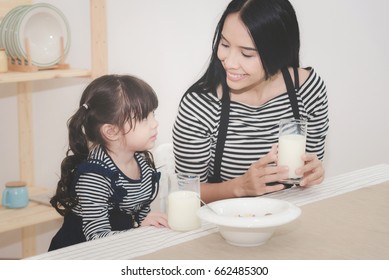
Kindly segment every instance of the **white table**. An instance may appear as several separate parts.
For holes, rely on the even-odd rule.
[[[327,179],[320,185],[306,189],[294,188],[267,195],[269,197],[287,200],[303,208],[303,214],[298,220],[282,228],[264,245],[257,247],[246,248],[229,245],[222,239],[214,225],[205,223],[201,229],[185,233],[175,232],[169,229],[160,229],[152,227],[139,228],[123,233],[93,241],[83,243],[32,257],[29,259],[185,259],[258,259],[262,258],[285,259],[357,259],[361,258],[376,259],[384,258],[389,259],[389,231],[389,164],[383,164],[347,173]],[[353,240],[364,242],[374,242],[365,246],[357,246],[356,251],[349,252],[350,245]],[[355,228],[360,232],[371,234],[368,239],[356,232],[349,234]],[[381,207],[380,214],[375,216],[376,207]],[[367,207],[368,212],[364,211],[361,207]],[[357,220],[363,215],[363,220]],[[330,243],[333,248],[329,250]],[[314,250],[308,249],[313,246]]]

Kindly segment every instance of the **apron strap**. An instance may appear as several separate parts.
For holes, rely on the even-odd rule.
[[[299,85],[299,75],[297,67],[293,67],[294,74],[295,88],[297,90],[298,90],[300,86]]]
[[[297,88],[298,90],[299,84],[298,72],[296,68],[294,68],[295,84],[296,85],[294,85],[288,70],[287,68],[284,68],[280,71],[282,71],[283,76],[286,86],[288,94],[292,107],[293,114],[295,119],[300,119],[300,115],[299,111],[297,98],[296,93]]]
[[[119,173],[111,170],[102,166],[101,164],[89,162],[82,162],[77,168],[77,175],[75,179],[75,184],[78,179],[79,176],[84,173],[93,173],[98,174],[102,176],[110,178],[111,182],[110,183],[113,190],[112,201],[114,208],[119,207],[119,204],[123,199],[126,196],[127,192],[124,188],[116,185],[116,181],[119,177]]]
[[[159,186],[161,176],[161,172],[153,171],[152,176],[152,191],[150,199],[150,204],[155,200],[159,192],[159,190],[160,184]]]
[[[295,84],[294,85],[289,72],[287,68],[285,68],[281,70],[283,75],[289,98],[292,108],[293,114],[295,119],[300,119],[300,115],[299,111],[297,98],[296,93],[298,91],[299,87],[299,78],[298,71],[297,67],[293,67]],[[292,184],[286,184],[284,183],[285,188],[290,188],[294,185]],[[278,184],[278,182],[277,182],[273,183],[267,185]]]
[[[84,162],[79,165],[78,164],[77,171],[78,175],[80,175],[84,173],[94,173],[107,177],[112,178],[114,177],[114,173],[112,170],[108,169],[97,163],[88,162]]]
[[[215,183],[222,182],[220,174],[222,157],[224,149],[228,126],[230,109],[230,98],[228,90],[223,90],[223,95],[221,99],[221,108],[220,123],[218,135],[216,144],[215,153],[213,173],[213,176],[208,178],[208,182]]]

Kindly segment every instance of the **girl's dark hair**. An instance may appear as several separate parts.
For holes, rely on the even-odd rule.
[[[158,107],[158,100],[156,95],[152,88],[145,82],[135,77],[127,75],[106,75],[98,78],[93,81],[87,86],[82,95],[78,109],[73,116],[69,119],[67,123],[69,134],[69,147],[65,157],[61,164],[61,176],[58,182],[56,193],[50,201],[52,205],[61,215],[65,215],[78,202],[72,190],[76,173],[76,169],[79,164],[87,159],[90,151],[95,146],[100,145],[107,148],[104,140],[100,132],[101,126],[105,124],[111,124],[124,129],[125,122],[129,122],[131,128],[134,128],[136,122],[145,119],[153,111]],[[146,161],[155,169],[152,156],[148,151],[138,151],[144,154]]]
[[[189,88],[187,92],[211,92],[216,93],[216,88],[221,84],[223,89],[223,94],[228,93],[228,87],[226,81],[226,74],[221,62],[217,57],[217,53],[224,24],[227,16],[233,13],[238,13],[242,21],[246,26],[250,34],[259,53],[265,73],[266,80],[271,77],[283,68],[288,67],[299,67],[299,61],[300,38],[298,23],[294,9],[289,0],[234,0],[230,2],[217,25],[213,40],[212,53],[209,66],[204,75],[193,85]]]

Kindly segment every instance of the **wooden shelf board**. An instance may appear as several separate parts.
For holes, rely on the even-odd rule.
[[[0,233],[6,232],[23,228],[29,226],[33,226],[39,224],[46,223],[52,221],[63,219],[54,209],[47,206],[31,203],[27,208],[21,209],[7,209],[3,210],[6,215],[2,221],[0,221]]]
[[[91,70],[87,69],[61,69],[59,70],[43,70],[35,72],[9,72],[0,74],[0,83],[12,83],[19,82],[34,81],[52,79],[58,78],[81,77],[91,77]]]
[[[9,209],[4,207],[0,205],[0,233],[23,228],[51,221],[62,219],[63,217],[58,214],[53,207],[50,207],[45,205],[30,201],[26,208],[16,209]],[[32,195],[48,192],[48,189],[44,188],[29,187],[29,194]],[[1,199],[1,193],[0,196]]]

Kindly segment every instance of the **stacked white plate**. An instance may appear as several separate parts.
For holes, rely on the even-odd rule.
[[[49,4],[43,3],[26,5],[16,7],[7,13],[0,24],[0,48],[5,48],[8,56],[20,60],[27,60],[27,41],[31,60],[33,65],[40,67],[50,67],[60,62],[61,58],[65,58],[68,53],[70,46],[70,30],[68,22],[63,13],[57,8]]]

